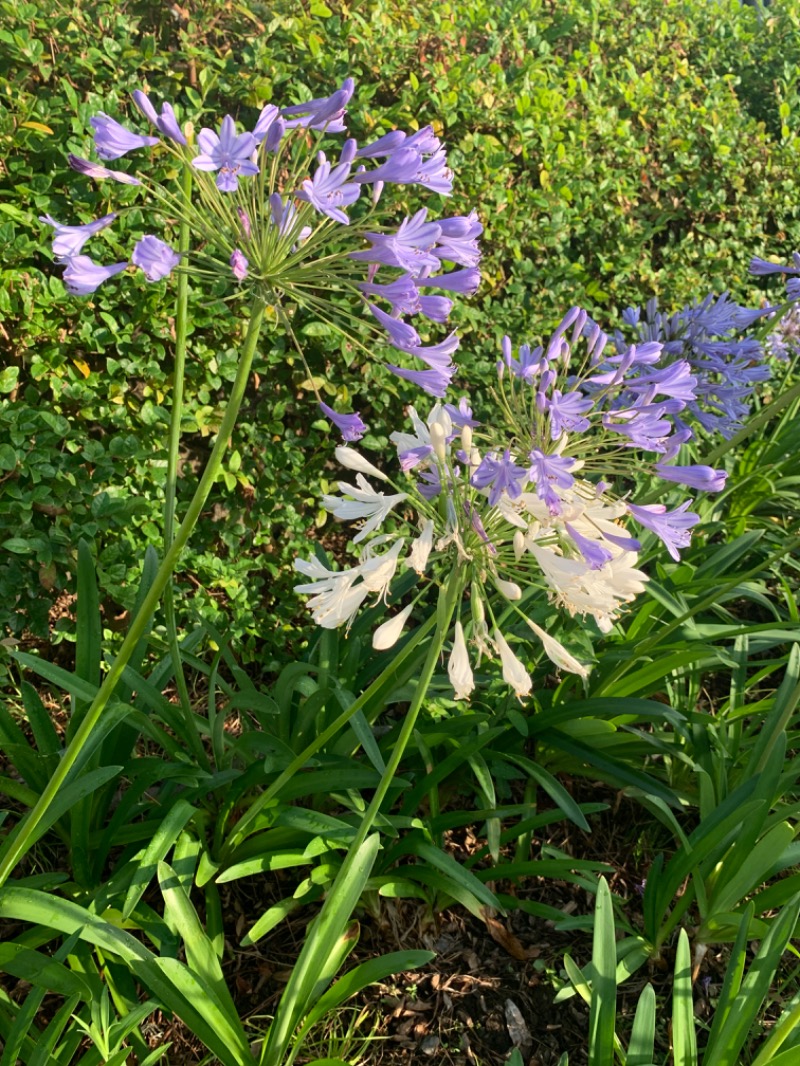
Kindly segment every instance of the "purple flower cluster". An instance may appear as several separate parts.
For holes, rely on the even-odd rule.
[[[696,304],[670,315],[660,312],[656,299],[649,300],[644,309],[628,308],[623,314],[624,325],[633,331],[638,343],[658,342],[662,347],[661,364],[676,359],[687,364],[696,379],[694,394],[686,403],[686,418],[697,422],[708,433],[718,432],[728,439],[738,430],[749,412],[749,400],[756,386],[770,377],[770,369],[765,363],[765,348],[758,339],[743,333],[759,319],[774,312],[775,308],[746,308],[736,303],[724,293],[718,296],[711,294]],[[618,353],[629,347],[623,330],[616,330],[615,341]],[[684,423],[688,434],[693,436],[693,431]]]
[[[484,456],[472,474],[471,485],[489,492],[489,503],[497,503],[503,494],[511,501],[532,491],[550,519],[571,537],[575,548],[591,570],[606,566],[611,548],[636,551],[639,543],[608,528],[587,538],[586,530],[577,529],[570,518],[578,485],[595,484],[597,497],[610,498],[609,489],[621,479],[630,479],[631,465],[623,456],[633,450],[639,469],[665,481],[705,492],[719,492],[724,488],[726,473],[701,465],[678,465],[673,461],[692,433],[680,416],[696,404],[704,383],[690,361],[675,350],[664,359],[666,342],[649,337],[636,344],[609,344],[609,337],[579,307],[572,307],[544,346],[521,345],[515,358],[509,337],[503,340],[498,372],[515,439],[532,442],[523,459],[498,441],[497,447]],[[658,534],[676,560],[678,548],[688,543],[688,531],[700,518],[687,512],[688,502],[669,512],[665,506],[621,504],[623,510],[644,527]],[[573,353],[583,345],[578,373],[573,371]]]
[[[160,144],[194,169],[202,189],[200,207],[155,187],[152,194],[171,215],[187,219],[203,240],[203,247],[186,260],[189,271],[195,262],[216,272],[225,263],[238,285],[262,286],[270,298],[284,294],[297,303],[320,307],[320,286],[344,293],[358,286],[381,338],[415,363],[394,359],[387,364],[394,373],[436,397],[443,396],[456,370],[452,357],[460,342],[454,332],[437,341],[410,323],[415,318],[437,326],[447,323],[455,295],[473,295],[479,284],[480,238],[483,228],[476,214],[439,219],[429,218],[426,207],[385,230],[358,224],[364,213],[357,210],[365,185],[371,189],[367,210],[376,205],[387,185],[416,186],[447,197],[452,191],[453,177],[444,147],[430,125],[410,134],[396,129],[363,146],[347,137],[334,159],[309,144],[309,131],[325,134],[343,133],[354,84],[349,77],[333,94],[281,108],[271,103],[262,109],[252,130],[240,131],[232,115],[224,115],[218,129],[201,128],[195,149],[168,102],[158,111],[144,91],[133,93],[134,104],[160,137],[137,133],[101,112],[92,119],[96,153],[105,162]],[[47,216],[43,219],[56,228],[54,252],[69,265],[68,283],[74,292],[89,293],[125,264],[103,269],[79,253],[85,241],[114,220],[110,215],[82,227],[63,226]],[[176,251],[150,234],[135,247],[131,260],[151,282],[167,276],[180,261]],[[148,187],[141,179],[88,160],[70,157],[72,167],[86,176]],[[348,227],[349,249],[341,249],[338,227]],[[274,186],[285,173],[294,175],[286,189]],[[284,166],[266,165],[267,156],[279,154]],[[355,272],[358,264],[366,264],[366,280]],[[324,273],[315,270],[316,259],[325,259]],[[569,400],[565,400],[564,419],[571,418]]]

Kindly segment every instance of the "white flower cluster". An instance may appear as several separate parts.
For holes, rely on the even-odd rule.
[[[550,487],[558,494],[559,508],[548,506],[539,492],[529,490],[524,471],[508,459],[495,463],[502,482],[503,461],[513,474],[506,482],[481,485],[482,457],[475,443],[471,413],[463,402],[459,408],[437,403],[424,421],[412,407],[409,411],[412,431],[391,433],[406,485],[397,485],[352,447],[339,447],[335,453],[340,464],[356,473],[355,485],[339,481],[339,495],[324,496],[324,506],[336,519],[364,522],[352,541],[362,545],[359,565],[343,570],[330,570],[318,560],[296,560],[296,569],[311,581],[295,587],[310,598],[308,605],[317,624],[329,629],[350,624],[369,595],[385,602],[400,566],[445,584],[456,567],[461,592],[447,671],[457,699],[468,699],[475,686],[471,657],[499,659],[503,677],[520,699],[530,693],[533,681],[498,624],[497,606],[524,621],[554,665],[585,678],[589,671],[557,640],[529,619],[518,603],[533,585],[572,615],[591,616],[603,632],[610,630],[622,606],[643,590],[646,575],[634,567],[638,545],[618,523],[627,509],[588,482],[572,475],[566,488],[553,479]],[[376,649],[390,648],[399,638],[420,594],[375,631],[373,642]],[[375,488],[370,479],[390,484],[391,494]],[[390,515],[397,531],[383,531]]]

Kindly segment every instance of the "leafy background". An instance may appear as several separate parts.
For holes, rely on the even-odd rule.
[[[61,221],[87,221],[126,199],[126,190],[80,179],[65,166],[66,151],[90,154],[89,117],[98,110],[132,119],[129,93],[142,86],[177,103],[196,126],[214,124],[227,112],[249,125],[263,104],[326,94],[351,74],[358,84],[348,121],[359,139],[430,122],[447,143],[456,179],[451,201],[430,200],[431,212],[466,213],[475,206],[485,226],[483,284],[478,297],[454,313],[463,338],[459,357],[465,380],[488,380],[502,334],[529,341],[549,330],[568,306],[579,302],[609,328],[627,304],[665,293],[674,307],[727,287],[742,300],[761,298],[745,267],[751,254],[787,253],[800,243],[798,144],[800,13],[793,2],[744,9],[735,0],[646,2],[508,0],[459,4],[388,0],[375,3],[131,3],[115,2],[23,4],[2,0],[0,83],[0,342],[0,623],[16,635],[73,639],[70,600],[78,541],[93,543],[109,632],[131,604],[145,546],[158,543],[171,375],[171,291],[132,277],[103,286],[90,300],[66,295],[38,215],[48,211]],[[314,501],[331,452],[328,426],[317,420],[310,384],[276,327],[260,352],[253,386],[227,469],[184,564],[184,625],[198,617],[223,622],[245,660],[263,656],[263,634],[283,631],[287,646],[299,639],[286,564],[324,521]],[[194,292],[185,422],[185,499],[206,453],[233,373],[241,325],[229,307]],[[330,399],[354,405],[375,428],[367,446],[380,447],[410,396],[376,365],[360,365],[337,337],[311,323],[303,336],[312,373]],[[109,260],[121,258],[148,225],[135,207],[105,237]]]

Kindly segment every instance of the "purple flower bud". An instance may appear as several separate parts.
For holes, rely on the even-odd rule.
[[[241,223],[243,232],[248,241],[251,237],[251,224],[249,216],[243,208],[237,206],[237,214]]]
[[[119,273],[127,267],[127,262],[122,262],[106,267],[95,263],[86,255],[77,255],[67,259],[63,280],[68,291],[75,295],[87,295],[93,293],[102,282]]]
[[[104,160],[110,160],[118,158],[132,150],[158,144],[158,138],[134,134],[105,113],[101,112],[91,118],[90,122],[95,131],[94,137],[97,154]]]
[[[123,172],[114,171],[70,153],[67,158],[68,164],[75,171],[86,176],[98,179],[108,178],[123,184],[134,185],[142,185],[140,180]]]
[[[155,282],[168,276],[180,261],[180,255],[172,249],[169,245],[152,235],[146,235],[135,245],[131,258],[131,262],[142,269],[148,282]]]
[[[281,116],[279,109],[273,105],[266,105],[262,110],[253,131],[253,135],[257,145],[263,143],[266,151],[275,152],[279,147],[286,130],[286,122]]]
[[[724,490],[727,473],[704,465],[678,466],[657,463],[653,465],[657,474],[666,480],[691,487],[700,491],[717,492]]]
[[[357,412],[350,414],[337,413],[324,402],[320,402],[319,406],[323,413],[340,431],[345,442],[350,443],[360,440],[367,431],[368,427]]]
[[[249,262],[242,252],[237,248],[232,252],[229,262],[235,278],[240,282],[244,280],[248,273]]]
[[[797,264],[793,267],[773,263],[760,257],[753,257],[750,262],[749,271],[753,276],[764,276],[776,273],[780,273],[795,274],[800,273],[800,269]]]
[[[340,163],[352,163],[356,156],[357,150],[357,144],[356,140],[352,138],[348,138],[345,142],[342,148],[339,160]]]

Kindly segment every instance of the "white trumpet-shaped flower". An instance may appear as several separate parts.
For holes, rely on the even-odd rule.
[[[392,647],[397,642],[412,611],[414,604],[412,603],[378,627],[373,633],[372,644],[375,650],[386,650]]]
[[[421,576],[425,572],[433,545],[434,523],[432,519],[427,519],[423,526],[422,532],[412,543],[407,562],[408,566]]]
[[[354,543],[360,542],[381,525],[394,507],[407,498],[406,492],[387,496],[381,492],[376,492],[361,473],[356,476],[357,488],[342,481],[337,484],[343,497],[328,495],[323,496],[323,506],[338,519],[346,521],[355,521],[364,518],[369,519],[353,538]]]
[[[470,664],[466,642],[461,622],[457,620],[455,624],[455,632],[453,648],[448,661],[448,673],[449,679],[454,689],[454,696],[455,700],[468,699],[475,686],[474,679]]]
[[[576,674],[584,679],[588,677],[589,672],[588,668],[575,659],[560,642],[549,634],[530,619],[526,619],[529,626],[542,643],[545,653],[554,664],[567,672]]]
[[[352,448],[341,445],[335,448],[335,455],[338,462],[343,466],[348,469],[377,478],[383,481],[389,480],[386,475],[366,459],[361,453]]]
[[[532,686],[532,680],[522,663],[514,653],[498,628],[494,629],[494,640],[501,660],[502,674],[505,681],[514,691],[516,696],[520,699],[530,693]]]

